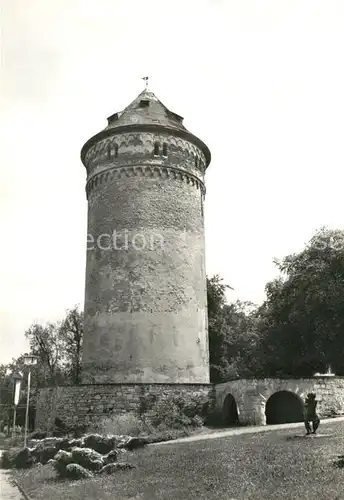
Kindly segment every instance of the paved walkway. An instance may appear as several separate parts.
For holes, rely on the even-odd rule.
[[[175,443],[184,443],[219,438],[244,434],[249,434],[262,432],[273,431],[282,429],[297,428],[302,428],[303,434],[305,434],[304,429],[304,422],[297,422],[299,423],[280,424],[276,425],[262,426],[257,426],[233,428],[225,430],[203,434],[196,435],[177,439],[172,441],[168,441],[159,443],[154,443],[149,446],[174,444]],[[341,422],[344,422],[344,417],[337,417],[339,418],[321,419],[321,423],[319,429],[319,433],[315,436],[321,436],[322,433],[321,428],[322,424]]]
[[[24,498],[17,486],[13,484],[10,478],[9,471],[0,469],[0,500],[24,500]],[[2,452],[0,449],[0,459]]]

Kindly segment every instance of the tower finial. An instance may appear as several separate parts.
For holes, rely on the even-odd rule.
[[[146,76],[141,79],[145,81],[145,88],[147,91],[148,87],[148,81],[149,77],[147,76]]]

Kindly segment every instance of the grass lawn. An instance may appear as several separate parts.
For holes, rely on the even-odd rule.
[[[196,442],[150,446],[128,454],[128,461],[137,465],[137,469],[118,472],[111,476],[76,482],[63,482],[55,480],[55,474],[49,465],[26,471],[14,471],[15,477],[33,500],[150,500],[161,499],[186,500],[190,499],[225,500],[236,499],[273,500],[344,500],[344,469],[335,468],[332,463],[333,458],[344,454],[344,421],[320,425],[318,437],[304,437],[304,428],[285,429],[268,432],[227,437]]]

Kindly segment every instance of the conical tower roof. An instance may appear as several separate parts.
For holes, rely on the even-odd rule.
[[[115,113],[107,119],[108,123],[107,127],[100,132],[89,139],[84,145],[81,151],[81,158],[84,164],[85,154],[89,147],[98,141],[113,134],[121,133],[131,130],[144,130],[153,132],[162,130],[169,131],[175,135],[189,140],[199,147],[204,153],[206,160],[206,166],[210,164],[211,155],[208,147],[202,141],[187,130],[183,123],[183,118],[170,110],[150,91],[146,88],[123,111]]]
[[[184,131],[188,130],[183,126],[183,118],[169,110],[155,95],[155,94],[147,89],[146,89],[138,95],[134,101],[130,104],[121,112],[116,113],[108,118],[108,124],[107,129],[131,125],[158,125]]]

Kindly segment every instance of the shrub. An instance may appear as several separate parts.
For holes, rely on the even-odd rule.
[[[65,477],[76,480],[82,479],[86,479],[92,477],[92,476],[91,472],[78,464],[74,463],[72,463],[67,465],[65,473]]]
[[[344,468],[344,455],[340,455],[334,460],[333,465],[338,468]]]
[[[65,440],[64,439],[63,437],[47,437],[40,441],[38,441],[37,445],[40,445],[44,447],[55,446],[53,447],[58,447],[60,443],[61,443]]]
[[[2,448],[4,444],[6,439],[6,435],[4,433],[0,432],[0,444],[1,448]]]
[[[71,444],[72,440],[68,438],[64,438],[60,440],[56,445],[57,450],[61,450],[70,451],[73,446]],[[77,446],[76,443],[74,446]]]
[[[114,449],[116,442],[115,436],[105,437],[107,436],[102,436],[98,434],[92,434],[85,437],[83,441],[83,447],[90,448],[101,454],[105,454],[109,452]]]
[[[23,437],[21,436],[16,436],[13,438],[11,437],[6,439],[3,444],[6,449],[13,448],[19,448],[23,446]]]
[[[88,448],[73,448],[71,453],[72,455],[72,463],[76,463],[89,470],[99,470],[103,465],[103,458],[101,454],[92,449]],[[99,467],[99,462],[101,462],[101,467]]]
[[[56,417],[54,423],[55,426],[57,430],[61,430],[65,431],[67,428],[66,424],[65,424],[60,418]]]
[[[53,459],[58,451],[56,447],[52,446],[48,446],[50,447],[41,448],[37,448],[34,452],[34,454],[39,462],[44,465],[45,464],[51,459]]]
[[[103,458],[103,464],[107,465],[108,464],[117,462],[118,454],[117,450],[112,450],[104,457]]]
[[[54,429],[52,432],[52,436],[55,437],[61,437],[65,436],[66,432],[63,430],[58,429]]]
[[[208,396],[198,395],[192,395],[185,393],[175,394],[162,395],[142,417],[150,426],[159,430],[168,429],[179,429],[187,427],[199,427],[204,424],[205,410],[208,400]]]
[[[149,433],[151,430],[146,422],[145,422],[137,415],[133,411],[125,414],[119,415],[114,415],[110,417],[101,420],[101,421],[95,428],[100,434],[107,435],[123,435],[138,436],[143,433]]]
[[[35,439],[40,440],[45,438],[48,437],[48,432],[46,431],[35,431],[30,435],[30,439]]]
[[[68,438],[64,438],[56,445],[58,450],[59,449],[69,451],[74,447],[81,447],[84,445],[84,441],[81,437],[81,439]]]
[[[2,457],[2,467],[10,469],[11,468],[23,469],[30,468],[35,462],[34,450],[26,447],[21,449],[14,449],[5,451]]]
[[[3,452],[1,456],[0,463],[0,468],[5,469],[10,469],[14,467],[14,460],[20,450],[18,449],[11,449]]]
[[[150,394],[143,394],[140,396],[139,409],[139,415],[141,416],[151,410],[154,405],[157,401],[157,397],[158,398],[156,394],[152,394],[148,393]]]
[[[199,415],[195,415],[193,418],[193,427],[202,427],[204,423],[204,417],[203,417]]]
[[[73,437],[77,439],[80,438],[86,433],[87,429],[87,425],[83,424],[84,425],[78,425],[72,426],[69,428],[68,429],[68,433],[72,435]]]
[[[139,415],[132,412],[121,415],[116,415],[103,419],[94,429],[100,434],[105,434],[128,435],[136,437],[144,435],[147,436],[154,434],[158,431],[169,429],[183,429],[188,427],[192,427],[196,428],[202,426],[207,415],[207,410],[209,407],[209,399],[208,395],[200,394],[191,395],[183,392],[179,394],[171,394],[159,396],[153,394],[141,395],[140,400]]]
[[[41,440],[37,440],[33,439],[29,440],[29,447],[35,449],[35,453],[36,455],[42,450],[48,448],[54,448],[55,450],[55,455],[59,449],[59,445],[63,440],[62,438],[50,437],[49,438],[45,438]]]
[[[75,438],[79,438],[83,436],[82,435],[86,433],[87,428],[86,424],[80,425],[69,426],[59,418],[57,417],[54,422],[54,428],[52,432],[52,435],[56,437],[62,437],[67,435],[71,435]]]
[[[146,438],[138,437],[130,437],[130,436],[122,442],[118,444],[118,449],[124,448],[131,451],[138,448],[145,446],[147,444],[147,440]]]
[[[68,465],[72,463],[72,453],[62,450],[61,450],[55,455],[54,460],[54,467],[60,477],[66,477],[66,469]]]
[[[208,425],[214,427],[223,427],[224,425],[224,418],[222,410],[213,406],[209,406],[205,419],[205,425]]]

